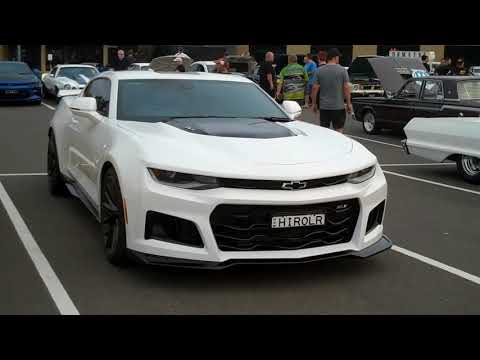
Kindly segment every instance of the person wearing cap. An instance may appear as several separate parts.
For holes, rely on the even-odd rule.
[[[178,57],[174,59],[174,62],[177,64],[175,72],[185,72],[186,70],[184,65],[183,64],[183,60],[179,57]]]
[[[316,105],[317,93],[319,93],[319,98],[320,126],[330,128],[331,123],[336,131],[343,133],[346,119],[346,114],[345,105],[348,112],[352,114],[352,108],[348,73],[345,68],[339,65],[339,59],[341,54],[337,48],[328,49],[327,56],[327,61],[326,65],[319,67],[315,73],[314,83],[312,91],[312,98],[314,99],[313,110],[316,114],[318,110]]]
[[[283,100],[290,100],[298,102],[301,107],[305,104],[305,88],[308,81],[308,76],[303,67],[297,63],[297,55],[288,55],[288,65],[282,69],[279,75],[279,80],[276,95],[278,100],[283,92]]]

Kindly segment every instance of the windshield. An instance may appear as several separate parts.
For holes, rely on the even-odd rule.
[[[272,99],[259,90],[256,84],[228,81],[178,79],[139,79],[137,80],[119,80],[118,90],[117,118],[121,120],[145,122],[155,122],[166,121],[176,117],[201,117],[224,118],[280,118],[277,120],[289,121],[290,119],[277,107]]]
[[[458,96],[460,100],[480,100],[480,80],[472,80],[468,81],[462,81],[458,82],[457,86]]]
[[[71,79],[81,84],[85,84],[92,78],[99,73],[96,69],[88,67],[64,67],[59,70],[57,77],[66,77]]]
[[[24,63],[4,62],[0,62],[0,73],[19,74],[31,74],[32,72],[28,65]]]

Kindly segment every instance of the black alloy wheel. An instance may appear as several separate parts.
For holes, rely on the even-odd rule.
[[[126,228],[123,204],[123,200],[120,187],[117,176],[113,168],[108,168],[105,173],[102,180],[101,193],[101,224],[103,236],[105,252],[108,261],[114,265],[119,266],[124,266],[128,264],[128,254],[126,246]]]

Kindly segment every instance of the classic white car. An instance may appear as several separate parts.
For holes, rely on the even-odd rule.
[[[90,65],[72,64],[64,65],[57,65],[48,73],[44,74],[42,78],[44,94],[45,96],[52,95],[59,101],[59,91],[64,90],[70,90],[83,89],[90,80],[99,73],[96,67]]]
[[[214,61],[198,61],[196,62],[195,62],[190,65],[190,70],[188,71],[197,72],[205,72],[209,73],[211,72],[215,72],[216,66],[216,65]]]
[[[466,181],[475,184],[480,184],[480,117],[443,117],[441,118],[414,118],[403,128],[407,138],[402,141],[403,148],[407,154],[413,154],[437,162],[442,162],[448,160],[456,161],[458,171]]]
[[[366,257],[388,249],[392,244],[383,234],[383,216],[387,193],[387,183],[375,156],[359,143],[339,133],[295,119],[302,113],[297,102],[285,101],[281,107],[256,84],[246,78],[222,74],[178,73],[161,73],[145,71],[104,72],[92,80],[80,95],[64,97],[57,108],[49,127],[48,172],[50,192],[63,195],[66,189],[81,199],[101,223],[107,259],[114,264],[125,264],[130,253],[145,263],[213,268],[224,267],[239,263],[302,262],[347,255]]]
[[[153,71],[150,67],[150,63],[132,63],[128,68],[128,70],[133,71]]]

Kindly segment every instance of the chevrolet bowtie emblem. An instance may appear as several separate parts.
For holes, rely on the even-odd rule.
[[[303,181],[292,181],[288,182],[284,182],[282,185],[282,189],[287,190],[296,190],[305,189],[307,185],[307,183]]]

